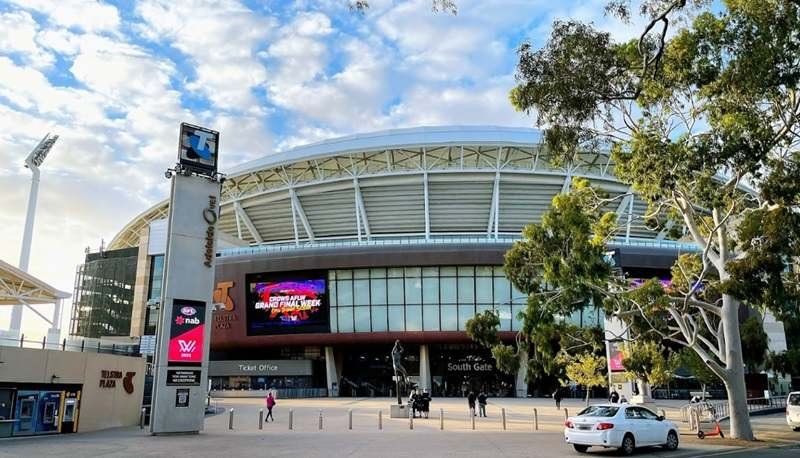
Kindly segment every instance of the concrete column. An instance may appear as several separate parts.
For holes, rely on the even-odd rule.
[[[515,383],[516,397],[519,398],[526,398],[528,394],[528,385],[526,381],[528,362],[528,352],[524,349],[519,352],[519,368],[517,372]]]
[[[420,351],[419,362],[420,366],[419,373],[419,389],[432,391],[432,386],[430,365],[429,350],[428,345],[420,345]]]
[[[340,378],[335,359],[333,346],[326,346],[325,349],[326,373],[328,393],[329,397],[338,397],[338,393],[340,388]]]
[[[148,225],[140,233],[133,299],[130,331],[128,335],[138,337],[143,335],[146,324],[148,292],[149,287],[151,270],[151,259],[148,254],[150,229]]]

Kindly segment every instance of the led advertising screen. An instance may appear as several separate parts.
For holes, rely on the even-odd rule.
[[[198,366],[202,364],[205,332],[205,303],[200,301],[174,299],[170,324],[168,355],[168,365],[175,365]]]
[[[330,332],[327,283],[327,273],[323,271],[308,271],[304,272],[251,274],[246,277],[247,289],[247,335],[262,335],[300,333]]]
[[[615,372],[624,371],[625,369],[622,363],[623,355],[622,346],[623,342],[618,340],[608,341],[609,351],[609,367],[611,372]]]

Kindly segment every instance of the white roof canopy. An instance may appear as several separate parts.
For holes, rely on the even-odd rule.
[[[0,305],[37,304],[52,304],[64,299],[70,298],[71,294],[58,290],[41,280],[1,260],[0,261]]]

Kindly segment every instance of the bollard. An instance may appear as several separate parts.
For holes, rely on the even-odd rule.
[[[471,422],[472,430],[475,430],[475,416],[473,412],[471,410],[470,412],[471,418]]]
[[[381,430],[382,430],[382,410],[379,410],[378,415],[378,429]]]
[[[505,430],[507,429],[506,420],[506,413],[505,408],[501,408],[502,426],[504,431]]]
[[[352,409],[349,409],[348,412],[348,429],[351,430],[352,430]]]
[[[263,408],[261,409],[259,409],[258,428],[260,430],[264,429],[263,428]]]
[[[24,334],[25,333],[21,334],[20,341],[20,348],[23,348],[24,344]]]
[[[234,416],[234,410],[232,407],[229,411],[229,430],[232,430],[233,428]]]
[[[66,344],[67,340],[65,337],[62,341],[62,351],[65,351],[66,347]]]
[[[46,337],[47,336],[43,337],[42,342],[42,349],[45,349],[46,345]]]
[[[289,417],[288,428],[289,430],[293,430],[293,409],[290,409],[289,412]]]
[[[534,421],[534,431],[538,431],[538,411],[535,407],[533,411]]]
[[[140,415],[140,419],[139,423],[140,429],[144,429],[144,422],[146,414],[146,408],[142,408],[141,411]]]
[[[569,417],[568,410],[567,408],[564,408],[564,417],[566,422],[568,418]]]
[[[440,430],[444,430],[444,416],[443,409],[440,408]]]
[[[319,425],[318,427],[320,431],[323,430],[323,413],[321,409],[319,412]]]
[[[412,430],[414,429],[414,423],[413,425],[414,416],[413,414],[409,416],[409,429]]]

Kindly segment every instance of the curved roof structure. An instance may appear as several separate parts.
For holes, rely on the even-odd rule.
[[[1,260],[0,261],[0,305],[33,304],[49,304],[58,302],[60,300],[70,298],[71,294],[60,291],[34,276]]]
[[[246,245],[281,243],[301,244],[334,239],[371,239],[383,237],[433,237],[439,235],[482,235],[490,237],[519,233],[525,225],[538,220],[556,194],[567,189],[572,177],[585,177],[614,197],[627,193],[628,187],[615,179],[609,154],[582,154],[576,163],[565,166],[554,165],[537,129],[481,126],[458,126],[399,129],[337,138],[266,156],[228,170],[228,180],[223,184],[219,229]],[[609,208],[621,215],[624,238],[663,238],[664,234],[647,230],[636,216],[645,212],[646,203],[630,195],[615,201]],[[165,200],[135,218],[112,241],[110,249],[137,245],[140,231],[152,221],[166,216],[168,204]]]

